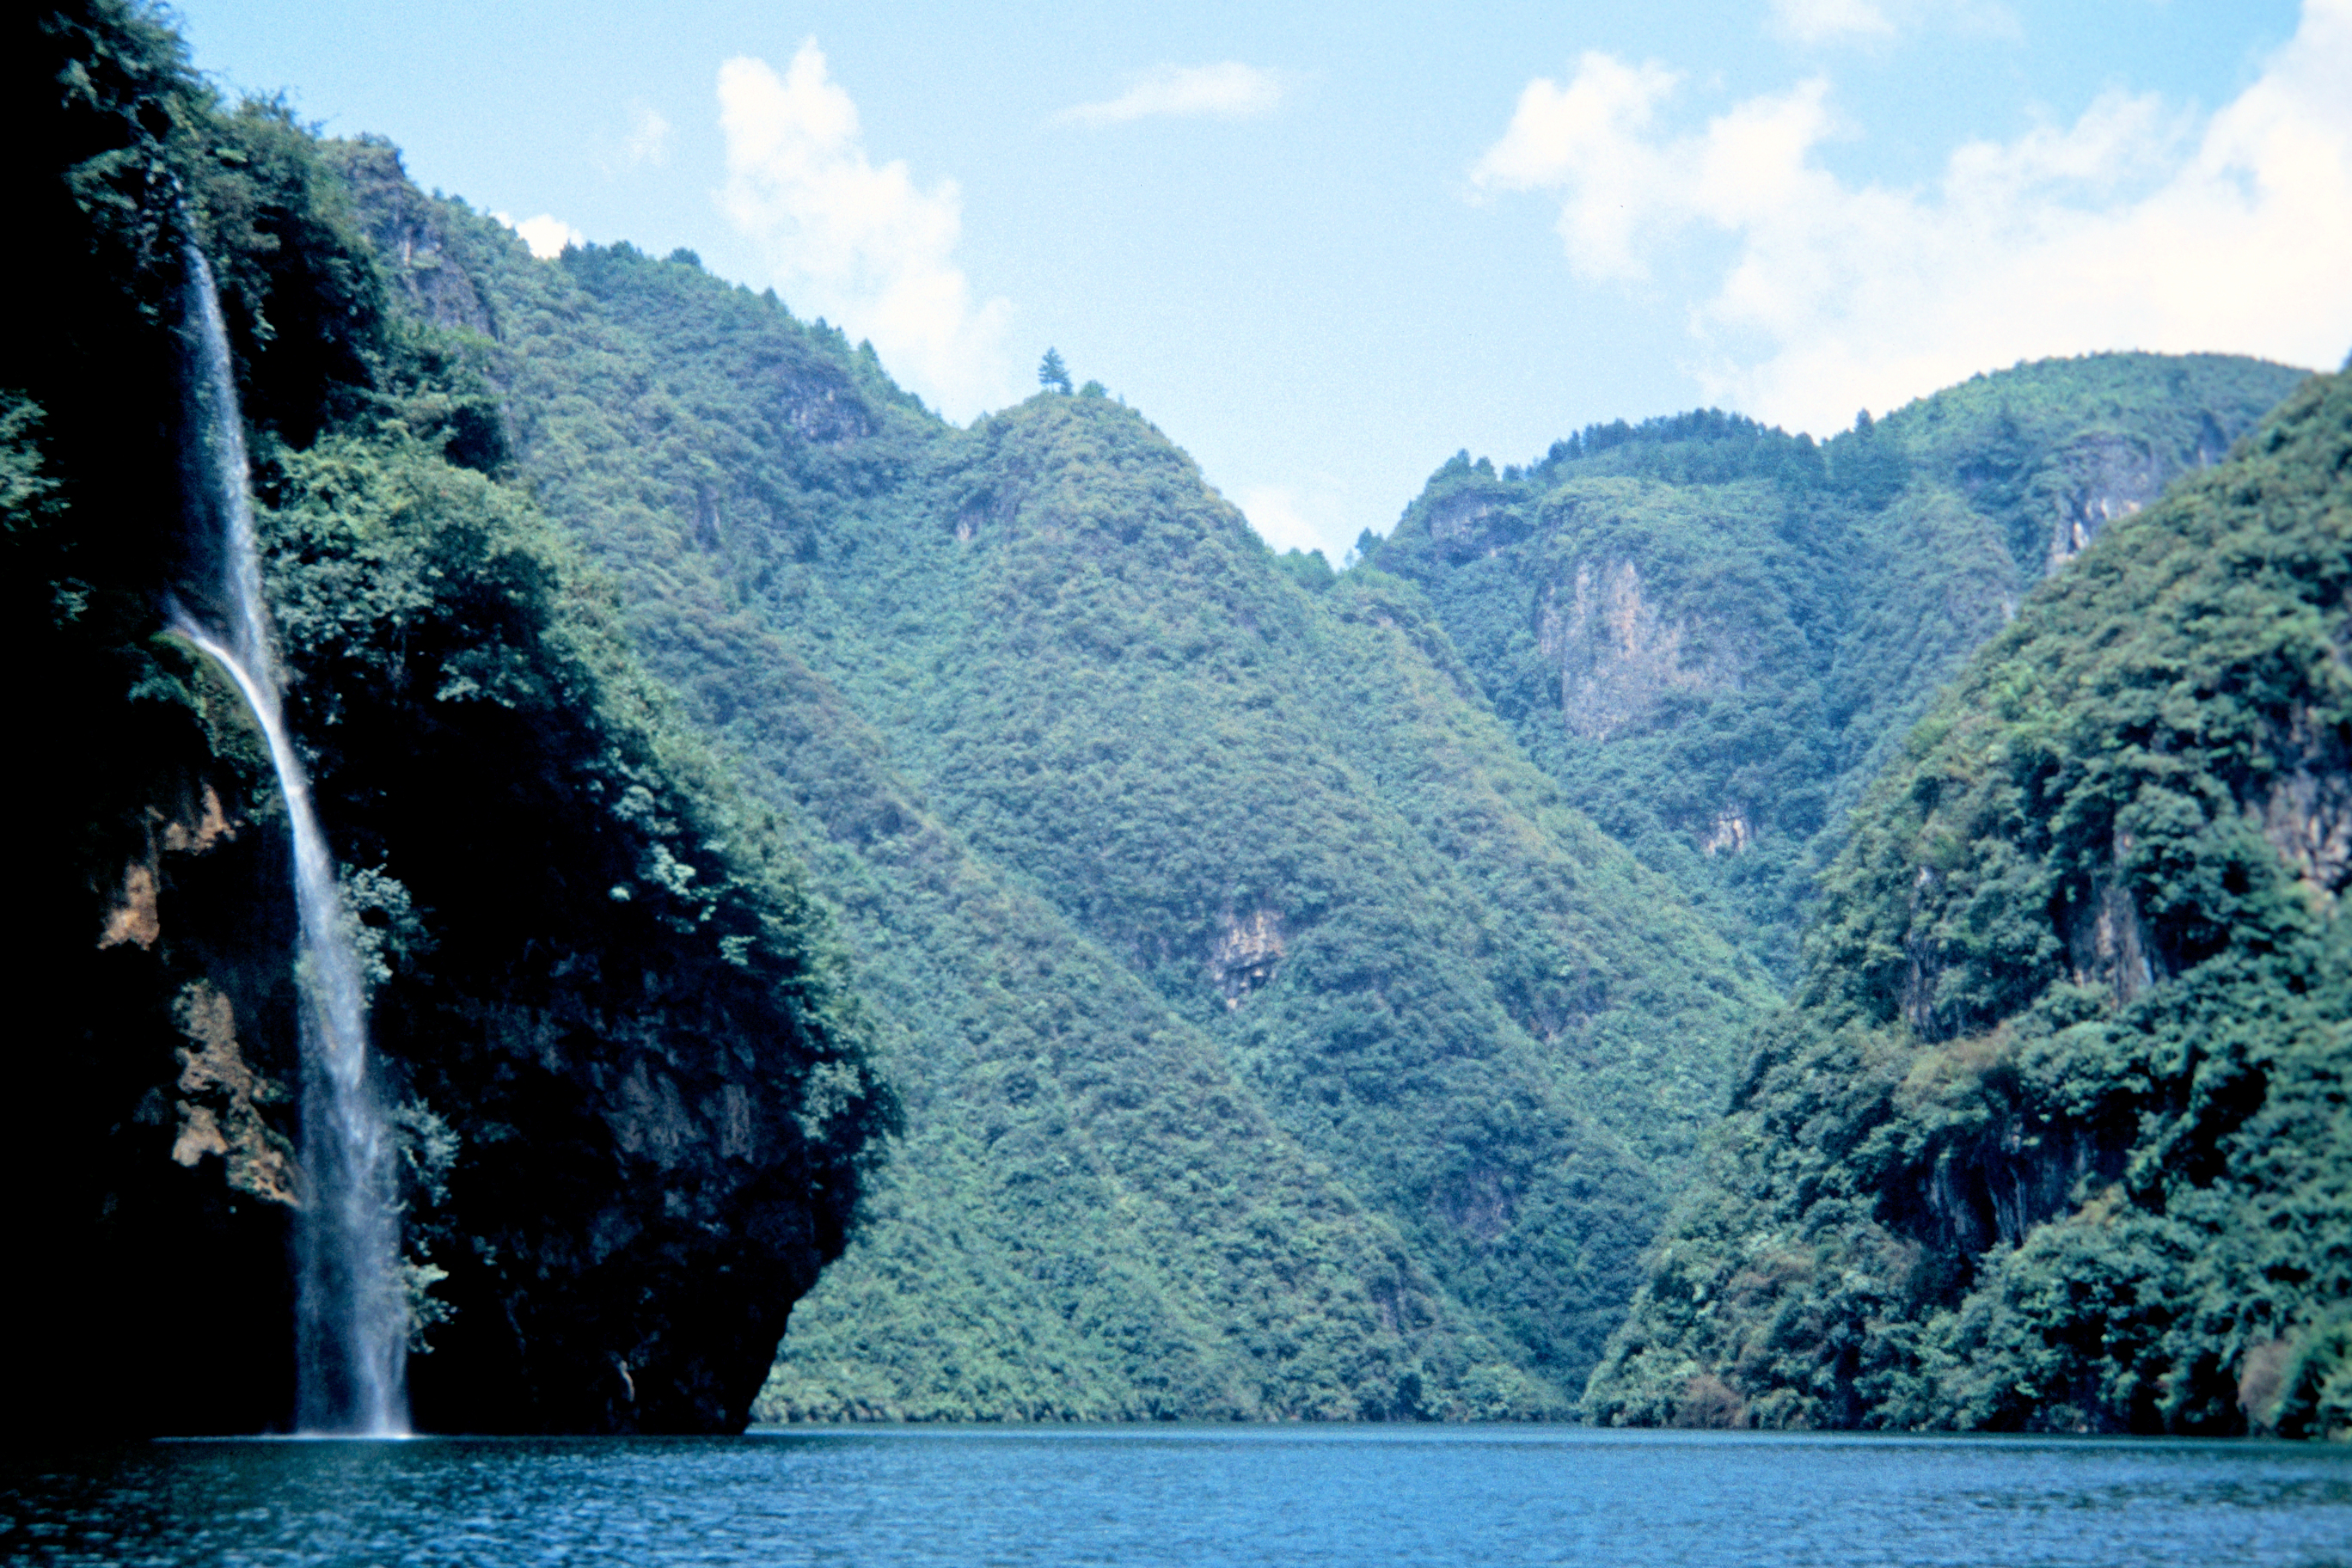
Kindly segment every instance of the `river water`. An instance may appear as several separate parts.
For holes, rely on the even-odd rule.
[[[245,1440],[144,1444],[44,1458],[20,1452],[0,1468],[0,1560],[58,1563],[1032,1564],[1629,1564],[1728,1565],[2352,1564],[2352,1450],[2251,1443],[1601,1433],[1570,1428],[914,1428],[785,1429],[720,1439],[418,1439],[403,1442]]]

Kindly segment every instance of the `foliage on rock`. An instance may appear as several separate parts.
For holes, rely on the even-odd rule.
[[[1486,695],[1525,748],[1581,805],[1783,978],[1792,976],[1813,879],[1841,843],[1842,825],[1899,737],[1976,647],[2001,628],[2031,585],[2069,561],[2107,522],[2153,500],[2171,478],[2216,459],[2301,377],[2285,367],[2222,356],[2116,354],[2044,363],[1978,377],[1821,443],[1712,411],[1586,429],[1523,470],[1473,464],[1465,452],[1436,474],[1372,562],[1423,586]]]

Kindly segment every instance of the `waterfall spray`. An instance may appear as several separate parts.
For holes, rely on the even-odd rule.
[[[298,1426],[303,1432],[394,1436],[407,1433],[404,1366],[408,1317],[399,1273],[394,1152],[369,1070],[364,987],[342,909],[336,868],[313,810],[307,775],[284,726],[254,525],[247,460],[230,354],[212,274],[201,253],[190,247],[185,257],[196,363],[191,381],[191,422],[200,434],[208,487],[220,511],[228,624],[221,637],[180,612],[173,628],[222,667],[236,685],[266,736],[284,800],[292,838],[299,942],[297,960],[302,1064],[301,1138],[307,1188],[297,1221]]]

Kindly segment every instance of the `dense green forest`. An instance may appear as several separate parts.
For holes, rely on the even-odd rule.
[[[911,1107],[908,1151],[852,1252],[802,1308],[763,1407],[772,1415],[1538,1414],[1565,1410],[1622,1306],[1623,1273],[1677,1192],[1799,923],[1809,880],[1864,780],[1973,647],[1996,632],[2032,584],[2181,470],[2216,458],[2297,375],[2254,361],[2110,356],[1987,377],[1820,446],[1714,415],[1585,433],[1521,474],[1452,464],[1370,564],[1339,575],[1265,552],[1158,433],[1112,398],[1049,394],[957,431],[893,390],[868,353],[677,258],[590,247],[534,264],[507,235],[454,205],[416,210],[437,259],[459,255],[498,334],[520,459],[546,503],[620,583],[638,643],[793,822],[844,921]],[[1632,562],[1636,647],[1586,636],[1584,733],[1561,722],[1576,584]],[[1168,1089],[1167,1058],[1107,1043],[1127,1034],[1167,1046],[1273,1137],[1283,1177]],[[1019,902],[1021,921],[990,921],[935,882],[943,863]],[[1364,1227],[1365,1241],[1284,1217],[1310,1191]],[[1612,823],[1666,883],[1611,844],[1580,805]],[[1160,1121],[1108,1121],[1129,1099]]]
[[[11,1305],[28,1342],[152,1337],[163,1280],[201,1281],[183,1331],[221,1349],[152,1426],[268,1425],[283,1403],[285,1226],[299,1197],[282,803],[235,693],[165,626],[175,600],[204,609],[220,568],[184,406],[192,247],[219,279],[250,438],[288,701],[374,980],[373,1019],[410,1173],[404,1216],[421,1423],[509,1429],[705,1429],[767,1419],[1588,1418],[1625,1423],[2325,1431],[2348,1425],[2345,941],[2333,916],[2348,863],[2345,384],[2243,358],[2106,354],[1987,374],[1819,443],[1712,411],[1580,431],[1524,468],[1456,458],[1349,569],[1269,551],[1172,441],[1093,381],[952,426],[894,384],[871,349],[674,254],[581,246],[542,261],[489,216],[413,185],[386,142],[326,139],[277,104],[223,100],[152,12],[100,0],[9,25],[26,146],[7,176],[51,304],[0,356],[0,508],[30,724],[77,743],[19,789],[26,820],[70,824],[29,851],[26,886],[61,912],[26,950],[44,975],[34,1097],[58,1113],[8,1157],[58,1204],[12,1220],[18,1256],[85,1260],[54,1293]]]
[[[478,216],[441,207],[430,252],[482,281],[473,308],[495,319],[520,460],[545,503],[621,583],[637,643],[808,839],[804,853],[835,902],[910,1109],[907,1147],[859,1243],[798,1316],[769,1408],[814,1414],[1536,1414],[1570,1408],[1733,1065],[1733,1040],[1770,1000],[1765,982],[1519,756],[1414,592],[1368,574],[1319,594],[1275,559],[1164,437],[1108,396],[1046,394],[961,432],[926,416],[837,335],[703,274],[690,260],[585,248],[547,267]],[[382,223],[408,212],[386,167]]]
[[[2352,874],[2352,378],[2337,374],[2301,389],[2235,458],[2111,528],[1972,662],[1871,787],[1829,874],[1794,999],[1747,1069],[1706,1180],[1681,1211],[1587,1399],[1593,1416],[1614,1421],[2309,1434],[2352,1428],[2352,952],[2337,904]]]

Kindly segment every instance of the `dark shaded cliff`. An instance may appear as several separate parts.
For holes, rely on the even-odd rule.
[[[9,1212],[11,1342],[32,1350],[7,1396],[19,1430],[237,1431],[281,1426],[292,1408],[289,1226],[306,1193],[288,1088],[297,1078],[287,848],[274,777],[243,707],[217,672],[163,629],[171,599],[205,605],[217,573],[214,510],[193,483],[181,398],[186,245],[202,247],[218,274],[256,457],[267,578],[290,681],[287,700],[369,968],[383,1089],[401,1141],[415,1416],[426,1429],[711,1431],[742,1424],[793,1304],[842,1247],[891,1100],[864,1062],[866,1034],[768,813],[745,804],[635,667],[604,589],[509,481],[499,412],[464,337],[395,317],[375,250],[352,221],[345,181],[310,136],[270,107],[225,108],[187,73],[177,43],[145,11],[104,3],[15,16],[5,41],[17,128],[5,198],[36,237],[19,256],[48,304],[0,353],[11,667],[29,673],[16,718],[38,745],[10,779],[27,927],[10,946],[24,1123],[5,1150]]]

